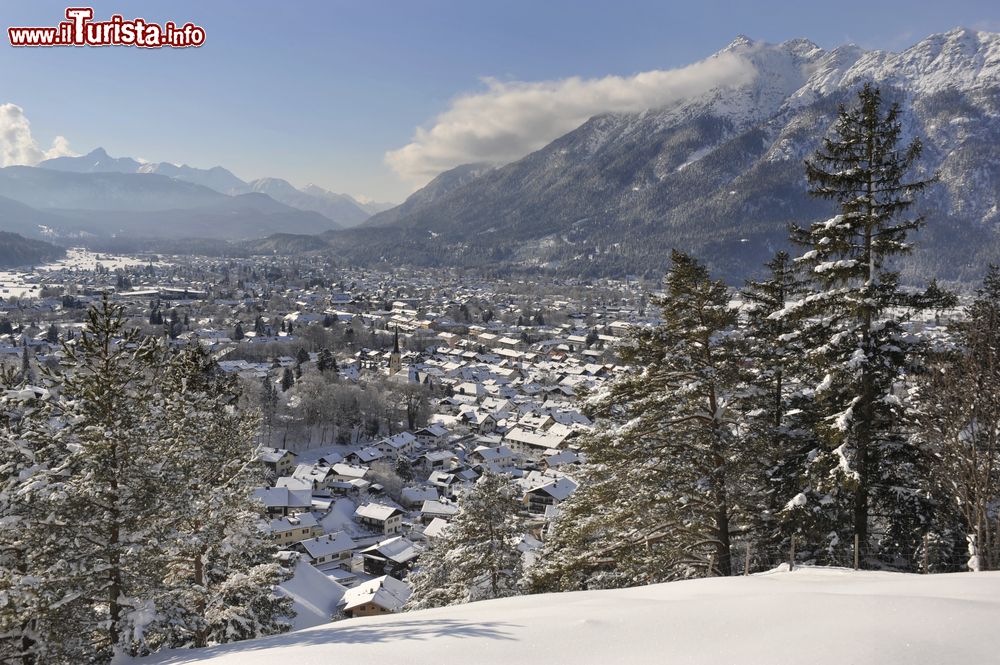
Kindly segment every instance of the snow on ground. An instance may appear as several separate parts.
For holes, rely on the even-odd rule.
[[[50,271],[70,269],[94,271],[98,264],[113,272],[118,269],[134,266],[144,266],[150,263],[149,259],[115,255],[106,253],[92,252],[83,248],[72,248],[67,250],[67,256],[56,262],[39,266],[37,270]],[[159,263],[155,265],[163,265]]]
[[[149,264],[148,259],[144,259],[91,252],[81,248],[68,249],[66,257],[56,262],[38,266],[32,271],[0,271],[0,298],[40,298],[42,285],[36,282],[38,272],[69,270],[93,271],[98,264],[112,271],[125,267]],[[48,286],[60,286],[51,282]],[[153,265],[162,265],[160,262]]]
[[[704,665],[940,665],[948,663],[993,663],[1000,652],[1000,573],[968,573],[926,576],[804,567],[791,573],[778,571],[747,577],[717,578],[626,589],[520,597],[417,612],[349,620],[271,638],[193,651],[172,652],[139,662],[175,665],[196,662],[212,665],[326,665],[330,663],[416,664],[450,662],[503,665],[514,663],[574,664],[601,663]]]

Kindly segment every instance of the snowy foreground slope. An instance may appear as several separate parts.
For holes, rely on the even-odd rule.
[[[272,638],[196,651],[175,652],[138,663],[209,663],[213,665],[326,665],[330,663],[420,664],[448,662],[507,665],[511,663],[631,663],[813,665],[940,665],[948,663],[993,663],[1000,657],[1000,573],[970,573],[926,576],[813,568],[735,578],[720,578],[625,589],[523,597],[389,616],[350,620]]]

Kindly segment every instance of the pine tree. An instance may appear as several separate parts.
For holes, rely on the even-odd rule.
[[[233,336],[233,340],[238,342],[243,340],[246,336],[242,327],[242,323],[238,321],[235,326]]]
[[[803,287],[794,263],[787,252],[779,251],[766,266],[768,274],[764,281],[748,281],[742,293],[745,315],[746,355],[752,366],[746,371],[747,393],[743,403],[746,421],[746,446],[753,451],[749,461],[756,468],[750,475],[752,484],[744,489],[744,495],[758,504],[750,513],[752,546],[758,551],[785,552],[796,525],[791,524],[785,509],[790,497],[798,496],[803,487],[803,463],[816,445],[807,409],[810,396],[804,388],[803,344],[799,328],[781,314],[786,306],[802,297]]]
[[[50,472],[60,481],[61,500],[57,515],[42,528],[62,540],[61,555],[73,563],[59,582],[76,597],[65,605],[79,630],[92,641],[93,659],[104,660],[129,645],[133,613],[140,609],[155,587],[156,572],[162,565],[162,552],[156,545],[156,521],[149,516],[167,513],[160,488],[162,461],[153,452],[159,439],[154,409],[155,383],[149,369],[161,351],[155,341],[140,338],[138,330],[125,328],[124,308],[105,299],[87,313],[85,333],[72,345],[68,345],[62,366],[49,379],[58,390],[59,400],[53,404],[53,415],[64,423],[59,436],[69,453],[61,464]]]
[[[255,527],[262,517],[261,507],[251,502],[251,489],[264,484],[259,465],[251,464],[255,451],[252,442],[258,419],[235,408],[239,393],[232,377],[221,374],[207,353],[197,347],[172,357],[161,380],[164,422],[157,450],[165,468],[163,488],[169,503],[186,509],[161,521],[161,538],[168,557],[162,590],[154,599],[159,618],[144,629],[142,643],[135,648],[198,646],[268,635],[289,629],[290,601],[275,596],[272,589],[287,576],[275,561],[276,545]]]
[[[938,519],[935,538],[946,541],[953,531],[961,534],[969,553],[968,568],[972,570],[1000,570],[1000,522],[997,518],[997,508],[1000,504],[1000,268],[991,265],[981,288],[968,310],[968,319],[958,325],[954,348],[936,360],[920,378],[918,390],[919,413],[915,430],[919,439],[931,448],[937,462],[934,467],[941,501],[956,518],[954,526]]]
[[[80,626],[91,626],[92,615],[74,610],[72,606],[78,592],[65,563],[66,534],[51,526],[62,495],[62,478],[50,472],[62,466],[67,455],[62,436],[63,430],[50,416],[51,394],[46,390],[26,385],[18,373],[0,367],[0,437],[0,595],[0,662],[30,664],[46,662],[70,662],[90,653],[85,634],[74,629]]]
[[[59,332],[58,328],[55,323],[51,323],[47,331],[45,339],[48,343],[53,344],[59,344]]]
[[[890,560],[897,552],[913,548],[918,539],[925,497],[919,487],[920,452],[908,445],[904,429],[905,409],[896,391],[914,351],[904,337],[898,308],[913,304],[898,288],[898,274],[891,269],[890,260],[911,251],[907,236],[921,226],[922,219],[904,216],[914,197],[931,181],[905,179],[922,152],[919,139],[900,149],[900,108],[894,104],[885,111],[879,90],[867,83],[858,94],[858,105],[841,109],[834,131],[805,167],[813,196],[835,201],[841,210],[833,219],[793,230],[793,240],[809,249],[796,260],[809,284],[809,294],[784,310],[801,327],[809,361],[824,374],[815,386],[814,399],[821,443],[809,465],[810,485],[795,501],[800,518],[816,522],[811,545],[833,557],[844,556],[856,534],[863,550]],[[873,525],[873,514],[880,514],[879,524]],[[876,541],[871,527],[879,527]]]
[[[518,541],[525,531],[520,512],[522,505],[515,487],[507,476],[486,472],[461,500],[459,513],[451,520],[443,535],[434,541],[419,560],[419,567],[409,578],[413,591],[407,609],[423,609],[519,594],[521,552],[517,548]]]
[[[740,359],[736,311],[730,307],[727,286],[711,279],[706,268],[685,254],[674,251],[664,295],[654,301],[661,309],[661,325],[634,333],[633,346],[623,348],[624,359],[631,367],[590,409],[600,424],[597,433],[584,439],[581,447],[588,461],[581,488],[562,504],[553,537],[546,545],[547,562],[535,575],[536,588],[563,589],[599,586],[626,586],[701,575],[733,573],[731,550],[740,517],[740,498],[732,492],[741,485],[742,462],[739,444],[740,408]]]
[[[326,348],[322,348],[318,355],[317,362],[317,368],[321,373],[325,373],[328,371],[337,371],[337,365],[336,360],[331,351]]]
[[[299,366],[303,365],[310,361],[310,355],[305,349],[300,347],[297,352],[296,357],[296,361]]]
[[[281,382],[281,386],[282,392],[287,392],[295,383],[295,378],[291,368],[286,367],[282,373]]]

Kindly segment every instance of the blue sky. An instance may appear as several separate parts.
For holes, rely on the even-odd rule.
[[[384,161],[386,153],[408,145],[418,127],[428,127],[461,96],[484,91],[489,77],[501,83],[551,81],[572,77],[595,78],[682,67],[720,50],[738,34],[773,42],[805,36],[826,49],[851,41],[864,47],[899,50],[932,33],[960,26],[1000,31],[1000,8],[995,1],[922,2],[917,12],[912,2],[744,2],[552,1],[427,1],[251,0],[94,1],[97,20],[115,13],[157,21],[194,22],[207,29],[206,45],[197,49],[74,48],[18,49],[0,45],[0,102],[19,105],[30,122],[34,139],[45,149],[59,134],[80,154],[102,145],[112,154],[205,167],[222,164],[244,178],[281,176],[300,186],[310,182],[338,191],[398,202],[418,183],[404,180]],[[48,0],[0,0],[4,25],[56,25],[67,4]]]

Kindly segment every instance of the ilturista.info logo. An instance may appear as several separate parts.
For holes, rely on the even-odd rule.
[[[204,28],[189,22],[182,25],[169,21],[161,25],[141,18],[126,19],[121,15],[113,15],[107,21],[94,21],[94,10],[89,7],[70,7],[65,10],[65,20],[55,26],[41,27],[8,27],[8,35],[11,46],[18,47],[93,46],[131,46],[145,48],[175,48],[198,47],[204,44],[206,36]]]

